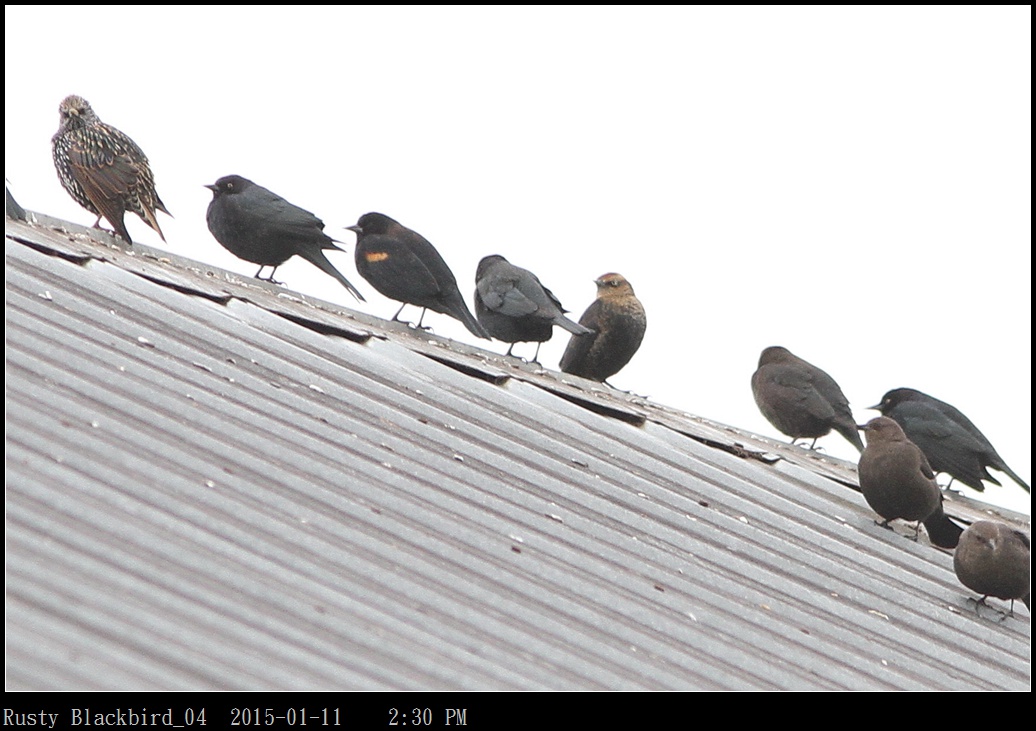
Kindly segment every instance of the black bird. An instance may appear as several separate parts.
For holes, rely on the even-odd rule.
[[[539,346],[552,337],[554,324],[576,335],[586,335],[592,331],[567,318],[559,300],[539,280],[531,271],[510,264],[503,256],[491,255],[481,259],[476,272],[475,313],[478,320],[493,338],[511,343],[506,355],[511,355],[513,345],[518,342],[538,342],[533,362],[537,362]]]
[[[265,267],[274,267],[268,278],[272,282],[276,268],[297,254],[337,280],[358,300],[363,301],[363,295],[330,263],[322,250],[342,250],[323,231],[324,223],[313,214],[289,202],[265,188],[237,175],[221,177],[215,184],[204,186],[213,192],[213,198],[208,207],[206,218],[209,230],[219,243],[238,258],[260,265],[256,279]]]
[[[469,331],[481,338],[489,339],[490,335],[471,313],[464,301],[454,275],[439,253],[427,239],[383,214],[372,212],[362,215],[356,225],[347,228],[357,234],[355,259],[358,272],[379,292],[386,297],[404,303],[392,319],[397,320],[405,304],[411,304],[451,316],[462,322]],[[422,327],[424,311],[417,326]]]
[[[877,417],[859,428],[867,433],[867,444],[861,455],[858,466],[860,489],[867,502],[884,520],[882,526],[888,528],[891,520],[900,519],[923,523],[933,544],[947,549],[957,546],[962,529],[945,515],[942,504],[942,493],[934,478],[934,473],[920,449],[909,441],[897,422],[885,417]]]
[[[989,441],[968,418],[953,406],[914,389],[898,388],[886,393],[879,404],[871,407],[899,423],[908,437],[921,449],[936,472],[943,472],[978,491],[984,491],[983,479],[1001,486],[999,481],[989,474],[986,468],[991,467],[1007,474],[1028,493],[1031,487],[1008,467]]]
[[[1021,599],[1030,610],[1030,577],[1031,553],[1029,537],[1005,524],[991,521],[979,521],[972,524],[962,535],[954,553],[954,567],[956,575],[964,586],[982,595],[979,605],[989,596],[1011,601],[1011,614],[1015,599]]]
[[[620,273],[606,273],[595,280],[597,296],[580,318],[579,324],[593,331],[589,334],[572,336],[560,361],[560,368],[563,372],[606,383],[608,378],[616,374],[629,362],[640,346],[646,330],[646,314],[643,306],[634,293],[632,286]]]
[[[835,381],[827,373],[780,346],[772,346],[762,350],[758,367],[751,379],[754,398],[761,412],[773,426],[793,439],[812,438],[814,447],[818,438],[826,435],[833,429],[839,432],[861,452],[864,448],[847,399]]]
[[[71,94],[59,105],[60,127],[52,139],[53,160],[61,183],[67,192],[82,206],[99,217],[93,227],[98,228],[102,216],[110,222],[118,235],[131,245],[132,241],[124,222],[125,211],[135,213],[165,240],[156,217],[156,211],[169,212],[157,194],[152,171],[144,153],[129,137],[116,128],[101,121],[86,100]]]

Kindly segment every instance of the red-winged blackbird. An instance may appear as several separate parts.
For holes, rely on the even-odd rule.
[[[110,222],[116,233],[128,243],[133,243],[123,221],[126,210],[135,213],[165,240],[156,217],[156,211],[169,212],[158,196],[147,157],[129,137],[114,127],[101,122],[85,98],[73,95],[65,98],[59,107],[60,127],[52,139],[53,158],[60,181],[68,193],[82,206],[99,217],[93,227],[98,227],[102,216]]]
[[[204,186],[214,192],[206,216],[209,229],[218,242],[237,257],[261,266],[256,277],[268,266],[274,268],[267,279],[272,281],[276,268],[293,256],[300,256],[337,280],[357,299],[363,301],[363,296],[331,263],[323,254],[323,250],[342,250],[323,231],[324,223],[313,214],[292,204],[265,188],[237,175],[221,177],[215,184]]]
[[[978,491],[984,491],[983,479],[998,485],[1002,484],[989,474],[986,468],[991,467],[1007,474],[1026,491],[1030,493],[1030,486],[1008,467],[988,440],[967,417],[953,406],[913,389],[899,388],[886,393],[879,404],[869,407],[898,422],[906,434],[924,453],[934,471],[944,473]]]
[[[752,376],[752,389],[755,400],[761,412],[772,425],[795,441],[800,438],[812,438],[814,447],[817,438],[825,436],[834,428],[859,450],[863,451],[863,445],[847,399],[837,384],[827,373],[779,346],[771,346],[762,351],[758,368]]]
[[[348,228],[357,234],[355,257],[357,271],[379,292],[391,299],[449,315],[460,321],[476,336],[488,339],[490,336],[469,311],[459,290],[455,276],[435,248],[424,237],[383,214],[373,212],[362,215],[357,224]],[[397,320],[404,307],[400,307],[392,319]],[[417,326],[422,327],[424,311]]]
[[[954,554],[954,567],[956,575],[964,586],[982,595],[981,604],[989,596],[1011,601],[1011,614],[1015,599],[1021,599],[1030,610],[1030,573],[1031,559],[1030,538],[1023,533],[1003,523],[988,521],[977,521],[965,530],[959,541]]]
[[[512,344],[506,353],[510,356],[513,345],[518,342],[538,342],[533,362],[537,362],[539,345],[552,337],[554,324],[560,326],[574,334],[585,335],[592,331],[569,319],[557,298],[528,270],[512,265],[503,256],[491,255],[481,259],[476,272],[475,313],[478,320],[493,338]]]
[[[606,273],[594,281],[597,286],[597,297],[580,318],[579,324],[593,331],[589,335],[572,335],[560,362],[560,368],[563,372],[602,382],[617,373],[629,362],[640,346],[646,330],[646,317],[644,308],[635,295],[632,286],[622,275],[615,273]]]
[[[909,440],[896,422],[885,417],[877,417],[861,428],[867,433],[867,444],[861,455],[858,466],[860,489],[867,503],[884,519],[883,526],[887,528],[891,520],[900,519],[923,523],[933,544],[945,548],[954,548],[963,530],[950,520],[943,512],[941,491],[934,478],[934,473],[920,449]]]

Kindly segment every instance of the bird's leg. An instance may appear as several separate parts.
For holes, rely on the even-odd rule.
[[[93,223],[93,228],[97,229],[101,229],[100,222],[102,217],[103,216],[99,215],[98,216],[94,224]]]
[[[254,276],[254,278],[264,281],[267,281],[273,284],[277,285],[281,285],[283,283],[274,279],[275,272],[278,267],[274,266],[268,277],[262,277],[261,272],[265,269],[267,265],[262,265]]]
[[[423,318],[427,312],[427,308],[423,308],[419,321],[416,326],[417,329],[429,330],[433,329],[430,326],[428,327],[423,326]]]
[[[813,450],[815,449],[817,440],[819,438],[814,438],[810,446],[810,449]]]
[[[985,595],[979,599],[975,599],[969,596],[967,601],[975,604],[976,615],[981,617],[980,607],[985,606],[991,608],[986,601],[989,595]],[[1008,616],[998,610],[994,609],[994,610],[999,616],[998,623],[1003,621]],[[1013,599],[1012,601],[1012,612],[1013,610]]]
[[[406,303],[403,303],[403,304],[391,319],[393,321],[399,321],[399,317],[406,305]]]
[[[879,526],[889,530],[894,530],[894,528],[889,524],[890,520],[884,520],[882,523],[875,519],[874,523]]]
[[[515,344],[516,343],[511,343],[510,348],[509,346],[508,350],[505,355],[513,358],[512,351]]]
[[[919,533],[921,522],[922,521],[917,521],[915,524],[915,531],[914,540],[916,543],[919,539]]]
[[[538,355],[540,347],[542,344],[542,342],[538,342],[537,344],[535,353],[533,358],[531,362],[533,363],[540,364],[538,360]]]

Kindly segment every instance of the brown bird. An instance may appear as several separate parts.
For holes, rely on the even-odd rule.
[[[941,490],[935,481],[933,472],[921,450],[907,438],[901,427],[894,421],[886,417],[877,417],[861,427],[867,434],[867,444],[861,455],[858,466],[860,489],[870,507],[885,520],[880,525],[890,529],[889,522],[896,519],[923,523],[933,544],[947,549],[957,546],[962,529],[948,518],[943,511]],[[915,541],[919,530],[919,524],[915,529]]]
[[[792,444],[799,438],[812,438],[814,447],[818,438],[826,435],[834,428],[859,450],[863,451],[863,445],[847,399],[835,381],[827,373],[780,346],[771,346],[762,351],[757,369],[751,379],[753,395],[761,412],[774,427],[792,438]]]
[[[594,331],[588,334],[572,336],[560,361],[560,369],[566,373],[606,383],[608,378],[616,374],[629,362],[640,346],[646,330],[646,314],[630,283],[619,273],[606,273],[594,281],[597,286],[597,297],[580,318],[579,324]]]
[[[396,321],[407,303],[451,316],[463,323],[468,330],[478,337],[490,339],[490,335],[471,313],[461,295],[455,276],[434,246],[423,236],[381,213],[372,212],[362,215],[356,225],[347,228],[357,234],[355,257],[357,271],[382,295],[403,303],[392,319]],[[423,326],[424,309],[417,326]]]
[[[1013,601],[1020,598],[1030,610],[1030,538],[1023,533],[1003,523],[988,521],[978,521],[971,525],[962,535],[954,553],[954,567],[956,575],[964,586],[984,596],[977,603],[984,603],[988,595],[1011,601],[1011,612],[1013,616]]]
[[[165,240],[156,217],[156,210],[171,215],[157,194],[153,175],[146,155],[129,137],[116,128],[101,121],[86,100],[71,94],[59,105],[60,121],[59,131],[52,138],[53,159],[61,184],[78,203],[98,217],[93,227],[98,228],[102,216],[109,221],[118,235],[131,244],[132,240],[124,223],[125,211],[135,213]]]
[[[559,326],[574,334],[586,335],[593,332],[567,318],[559,300],[546,288],[532,272],[513,265],[500,255],[489,255],[481,260],[476,270],[475,313],[478,320],[493,338],[511,343],[506,355],[511,356],[513,345],[518,342],[538,342],[533,362],[537,362],[539,346],[552,337],[554,325]]]

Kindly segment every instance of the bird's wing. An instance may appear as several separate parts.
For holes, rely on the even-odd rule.
[[[484,304],[491,310],[510,317],[519,317],[535,313],[538,309],[537,304],[527,297],[522,291],[517,288],[517,279],[498,274],[485,277],[477,283],[478,290]]]
[[[375,234],[362,237],[357,245],[356,252],[357,270],[385,296],[403,302],[439,297],[443,291],[434,274],[419,256],[415,255],[408,246],[392,236]],[[376,278],[377,285],[371,278]]]
[[[124,151],[113,147],[98,136],[93,138],[93,144],[77,139],[71,142],[68,151],[68,158],[71,172],[89,200],[94,204],[103,216],[111,222],[125,210],[125,200],[137,187],[139,179],[139,168],[131,157]]]
[[[774,364],[766,367],[765,376],[774,387],[770,392],[773,400],[786,403],[793,408],[806,410],[812,416],[823,419],[829,419],[835,416],[835,410],[816,388],[813,374],[796,365],[786,365]]]

